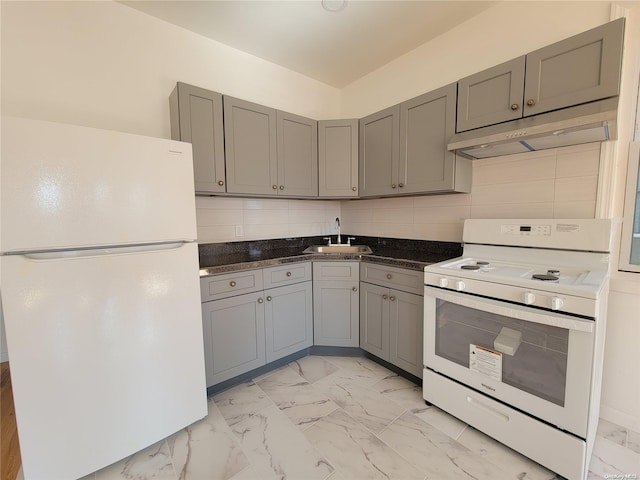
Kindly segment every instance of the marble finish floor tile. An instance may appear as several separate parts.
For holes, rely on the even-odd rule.
[[[424,405],[420,388],[366,358],[310,356],[211,397],[207,417],[148,448],[88,476],[84,480],[374,480],[380,478],[387,480],[502,480],[565,480],[548,470],[435,407]],[[603,480],[618,475],[640,475],[640,433],[601,420],[590,468],[588,480]]]
[[[518,480],[516,476],[511,475],[473,452],[439,430],[423,421],[409,412],[392,422],[378,437],[431,479],[490,480],[505,480],[509,479]]]
[[[289,364],[289,367],[293,368],[298,374],[310,383],[313,383],[337,371],[338,367],[331,363],[321,356],[307,356]]]
[[[265,392],[282,412],[295,424],[302,430],[321,418],[339,407],[329,397],[311,385],[293,369],[286,366],[277,371],[272,375],[258,382],[258,386]]]
[[[301,479],[310,480],[323,480],[331,474],[334,470],[333,466],[315,450],[303,434],[276,406],[272,405],[236,424],[232,428],[233,432],[247,455],[253,467],[262,479],[297,480]]]
[[[168,439],[168,444],[176,474],[179,480],[187,479],[227,480],[248,467],[250,463],[213,400],[208,402],[209,413],[204,419],[182,430]]]
[[[247,382],[215,395],[213,399],[228,424],[232,426],[255,414],[261,410],[273,404],[266,394],[253,382]]]
[[[358,379],[353,379],[349,371],[345,376],[341,372],[337,372],[315,383],[314,386],[330,398],[341,408],[373,433],[378,433],[406,410],[377,391],[361,384]]]
[[[369,480],[382,479],[423,480],[425,475],[403,458],[386,444],[344,411],[340,409],[323,418],[304,432],[306,436],[313,445],[335,465],[338,471],[343,477],[351,479],[365,479]]]

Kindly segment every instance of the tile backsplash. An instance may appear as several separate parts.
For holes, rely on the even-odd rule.
[[[311,200],[253,199],[218,197],[196,197],[198,236],[199,243],[206,243],[336,234],[335,218],[340,216],[343,232],[358,235],[457,242],[461,240],[463,221],[468,218],[593,218],[595,214],[600,152],[600,143],[576,146],[473,161],[472,193],[358,200]],[[238,225],[240,236],[235,235]]]

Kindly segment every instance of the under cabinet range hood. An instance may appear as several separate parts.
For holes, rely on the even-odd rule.
[[[618,97],[607,99],[498,124],[456,134],[451,138],[447,147],[449,151],[453,151],[462,156],[472,159],[479,159],[527,152],[608,140],[616,138],[616,124]]]

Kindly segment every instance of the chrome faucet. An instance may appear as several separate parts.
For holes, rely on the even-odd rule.
[[[335,224],[336,222],[338,232],[337,239],[337,243],[338,245],[342,244],[341,239],[340,221],[339,217],[336,217]]]

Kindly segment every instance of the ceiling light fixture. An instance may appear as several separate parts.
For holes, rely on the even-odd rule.
[[[349,0],[321,0],[322,8],[329,12],[339,12],[345,9]]]

